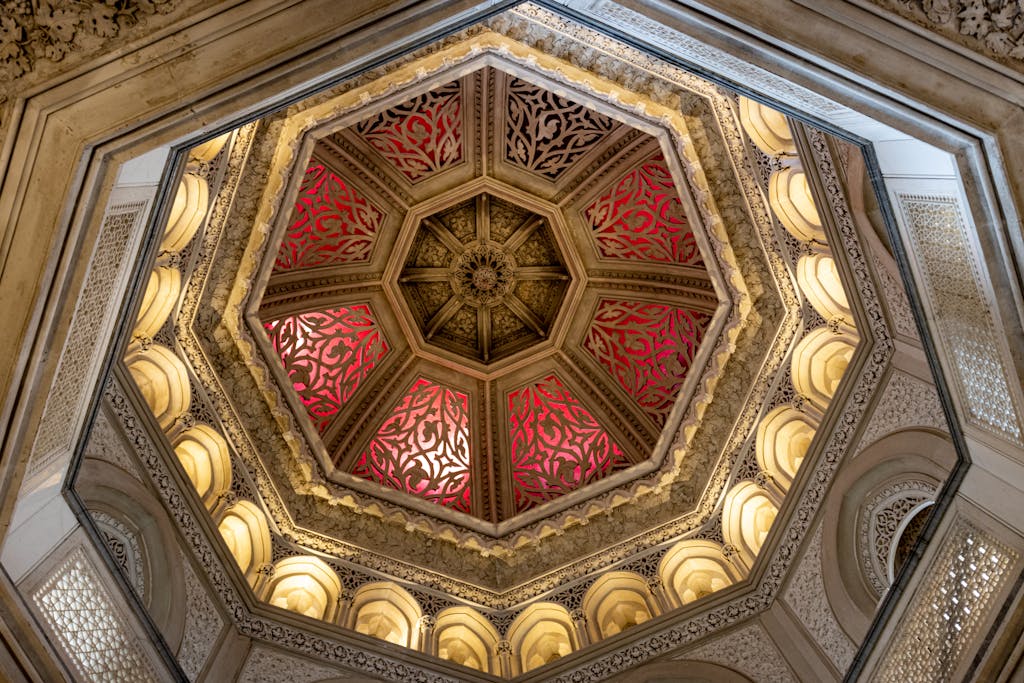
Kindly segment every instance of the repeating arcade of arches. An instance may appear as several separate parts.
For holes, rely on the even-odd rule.
[[[415,598],[398,584],[385,581],[364,585],[347,595],[335,570],[315,556],[291,556],[273,563],[271,536],[266,516],[254,502],[228,495],[231,487],[230,451],[224,438],[213,425],[179,420],[190,409],[190,378],[185,364],[170,348],[151,341],[178,305],[183,280],[171,257],[185,247],[204,223],[209,205],[209,187],[200,175],[186,171],[177,191],[156,264],[149,279],[125,363],[161,428],[165,431],[183,469],[216,522],[224,543],[257,596],[274,606],[351,628],[363,634],[428,653],[479,670],[509,677],[532,670],[581,647],[698,600],[741,580],[751,569],[855,348],[858,335],[788,123],[783,114],[743,97],[739,109],[741,124],[757,148],[781,162],[769,181],[769,204],[783,227],[806,246],[795,275],[802,294],[829,324],[807,332],[793,351],[791,373],[797,400],[769,411],[758,424],[755,447],[760,476],[735,483],[722,501],[723,544],[705,540],[681,540],[664,553],[655,582],[629,571],[607,571],[590,586],[576,614],[553,602],[537,602],[524,609],[509,627],[505,639],[483,614],[468,606],[451,607],[434,616],[425,616]],[[230,133],[191,149],[192,162],[213,161],[227,141]]]

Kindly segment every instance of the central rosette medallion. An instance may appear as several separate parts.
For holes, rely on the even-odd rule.
[[[547,218],[500,197],[484,192],[421,218],[399,277],[399,288],[426,343],[486,364],[504,358],[547,339],[570,280]]]
[[[450,279],[454,293],[471,304],[478,306],[491,306],[501,301],[512,289],[515,283],[515,260],[498,245],[484,242],[471,245],[457,257],[451,271]]]

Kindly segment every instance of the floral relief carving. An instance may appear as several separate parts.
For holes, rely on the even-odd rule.
[[[875,4],[897,12],[934,31],[1002,61],[1024,59],[1024,6],[1019,2],[1008,2],[1004,0],[874,0]]]
[[[845,633],[836,618],[828,601],[822,576],[822,527],[819,523],[782,596],[839,672],[845,671],[852,661],[856,651],[855,645]]]
[[[173,0],[121,0],[104,2],[85,0],[50,0],[42,2],[31,2],[27,0],[14,0],[4,4],[4,11],[0,19],[0,81],[8,82],[34,70],[38,61],[60,62],[72,51],[99,46],[102,40],[120,37],[127,28],[144,23],[148,16],[169,13],[184,3]]]

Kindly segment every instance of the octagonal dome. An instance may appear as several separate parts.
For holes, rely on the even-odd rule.
[[[499,525],[523,513],[602,491],[653,469],[652,459],[716,311],[725,306],[723,284],[714,282],[699,245],[707,245],[687,190],[667,132],[614,111],[606,113],[487,63],[450,81],[438,79],[379,104],[373,102],[319,129],[264,291],[259,314],[281,366],[280,382],[294,390],[293,408],[309,417],[305,434],[323,446],[325,473],[336,481],[429,512],[455,513]]]

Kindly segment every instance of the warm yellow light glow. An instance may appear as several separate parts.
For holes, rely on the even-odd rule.
[[[736,547],[748,568],[752,565],[769,533],[778,511],[777,506],[770,495],[751,481],[740,481],[726,496],[723,507],[723,536],[728,543]]]
[[[422,614],[421,608],[413,597],[401,587],[391,582],[380,582],[361,586],[354,595],[351,612],[351,627],[358,632],[383,640],[416,649],[419,645],[419,634],[416,626]]]
[[[181,289],[181,275],[176,269],[162,266],[158,266],[151,272],[133,333],[137,337],[153,337],[165,323],[177,303]]]
[[[227,445],[223,438],[213,427],[203,424],[198,424],[182,433],[175,439],[174,446],[175,452],[187,475],[208,508],[212,508],[217,498],[230,488],[231,480],[231,468],[230,457]]]
[[[175,420],[187,411],[190,405],[190,384],[187,371],[181,360],[169,349],[163,346],[154,344],[145,350],[136,345],[130,348],[125,360],[128,369],[147,404],[162,428],[166,430],[174,424]]]
[[[746,97],[740,96],[739,101],[739,112],[741,125],[754,144],[762,151],[771,156],[796,154],[796,146],[785,115],[765,105]]]
[[[598,640],[618,633],[648,620],[653,616],[655,602],[646,581],[639,575],[633,572],[618,571],[607,573],[598,578],[588,590],[582,602],[582,606],[592,638]]]
[[[222,149],[232,133],[228,132],[198,145],[192,148],[189,152],[190,158],[197,161],[205,162],[212,161]]]
[[[575,626],[567,610],[560,605],[552,603],[535,603],[524,610],[517,618],[509,629],[509,638],[520,674],[532,670],[572,652],[576,645]]]
[[[203,222],[208,207],[209,191],[206,181],[200,176],[190,173],[185,173],[176,193],[163,239],[159,249],[164,252],[177,252],[187,245]]]
[[[255,579],[256,571],[271,560],[271,539],[266,520],[262,512],[250,501],[244,500],[238,502],[226,511],[218,526],[221,535],[239,567],[251,584]]]
[[[849,331],[834,333],[826,327],[820,327],[811,331],[802,339],[794,350],[792,361],[792,380],[794,388],[820,410],[824,410],[828,405],[846,371],[857,343],[857,338]]]
[[[659,568],[659,576],[672,604],[678,607],[692,602],[732,584],[739,576],[735,567],[724,557],[720,545],[710,541],[696,540],[680,541],[666,553]]]
[[[788,489],[806,453],[815,433],[816,421],[789,405],[777,407],[764,416],[758,427],[755,446],[758,463],[762,470],[771,476],[783,489]]]
[[[813,307],[827,321],[839,319],[852,328],[853,316],[834,260],[826,254],[819,253],[802,256],[798,262],[796,272],[798,285]]]
[[[802,170],[794,167],[787,167],[773,172],[769,179],[769,202],[773,211],[781,223],[793,236],[803,241],[816,241],[822,243],[826,243],[826,236],[809,187],[806,176]]]
[[[499,639],[498,633],[486,618],[471,608],[460,606],[446,608],[437,615],[434,630],[434,637],[437,644],[436,651],[439,657],[484,672],[499,673],[492,670],[491,657]]]
[[[315,619],[329,619],[333,614],[333,610],[341,590],[340,580],[330,566],[318,558],[311,556],[296,556],[282,559],[275,564],[273,579],[268,589],[269,594],[268,603]]]

